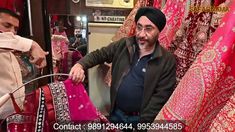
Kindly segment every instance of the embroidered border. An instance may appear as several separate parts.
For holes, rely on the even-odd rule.
[[[64,86],[63,82],[55,82],[57,83],[52,83],[47,85],[49,86],[51,90],[51,94],[53,99],[54,108],[55,112],[55,114],[57,121],[62,122],[66,122],[71,121],[71,119],[69,109],[68,98],[66,94],[65,86]]]
[[[39,91],[39,95],[40,93],[39,98],[39,106],[37,111],[36,126],[35,132],[41,132],[43,131],[43,127],[45,118],[45,98],[43,90],[40,88]]]
[[[32,116],[28,115],[29,116],[20,114],[16,114],[14,115],[13,115],[9,117],[6,119],[7,125],[7,126],[12,123],[17,124],[21,124],[23,122],[33,122],[34,120]]]

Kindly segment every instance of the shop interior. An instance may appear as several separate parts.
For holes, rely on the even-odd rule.
[[[26,83],[26,93],[30,93],[40,87],[52,82],[65,81],[69,76],[51,76],[39,79],[31,83],[27,83],[31,80],[40,76],[59,73],[68,74],[74,64],[88,53],[107,45],[123,37],[129,36],[133,34],[130,29],[133,28],[133,14],[138,7],[145,6],[153,6],[162,9],[167,16],[167,24],[160,38],[160,42],[162,42],[164,47],[174,54],[177,59],[177,81],[176,88],[181,89],[176,92],[171,101],[181,103],[179,99],[188,101],[180,96],[188,92],[187,98],[198,100],[199,103],[194,104],[189,102],[190,106],[177,109],[170,102],[158,118],[163,120],[163,116],[170,116],[175,119],[186,119],[186,125],[191,126],[196,129],[203,130],[198,124],[204,120],[207,124],[211,118],[205,119],[196,111],[202,111],[213,116],[215,120],[208,129],[216,128],[216,121],[222,122],[219,117],[214,116],[213,114],[223,117],[226,116],[227,125],[233,125],[223,129],[235,131],[234,123],[235,119],[234,109],[235,105],[234,101],[235,99],[234,93],[235,85],[235,65],[223,60],[222,54],[227,51],[229,46],[220,46],[208,48],[213,41],[213,34],[219,29],[222,19],[228,11],[227,9],[232,2],[229,0],[175,0],[179,2],[164,0],[26,0],[13,0],[15,4],[14,8],[22,14],[21,17],[22,22],[18,34],[23,37],[30,38],[38,42],[43,49],[50,52],[47,58],[47,66],[42,69],[37,69],[29,63],[27,56],[18,56],[22,69],[23,82]],[[95,107],[105,116],[108,116],[110,109],[110,76],[111,64],[106,63],[96,66],[84,72],[86,76],[83,82],[86,91]],[[198,5],[203,6],[209,6],[214,8],[221,6],[220,10],[224,9],[224,12],[206,11],[199,12],[195,11]],[[210,95],[217,101],[212,100],[205,108],[209,107],[207,111],[198,105],[206,105],[203,98]],[[211,95],[224,90],[227,96],[224,100]],[[232,49],[231,56],[227,55],[228,58],[234,55],[234,44],[230,48]],[[220,55],[217,60],[214,59],[218,50]],[[7,0],[3,0],[2,4],[11,3]],[[169,110],[174,109],[179,113],[175,114]],[[233,32],[235,32],[235,22],[231,22],[233,25]],[[216,107],[218,111],[211,112],[210,110]],[[184,113],[184,109],[188,109],[189,113]],[[193,118],[198,122],[192,123]],[[217,67],[220,63],[224,64]],[[226,81],[217,81],[223,79]],[[197,88],[201,90],[193,90]],[[182,102],[182,106],[186,105]],[[219,113],[220,109],[223,113]],[[209,94],[205,92],[212,92]],[[231,42],[235,43],[232,39]]]

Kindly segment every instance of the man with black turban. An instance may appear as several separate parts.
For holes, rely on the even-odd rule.
[[[75,82],[80,82],[84,77],[84,71],[98,64],[101,64],[105,62],[110,63],[112,62],[112,79],[110,91],[111,96],[110,122],[115,123],[129,123],[133,127],[138,123],[151,123],[171,95],[173,91],[176,80],[175,59],[173,55],[165,50],[158,42],[158,37],[166,23],[165,15],[158,9],[150,7],[143,7],[138,10],[135,17],[136,27],[136,32],[135,36],[124,38],[112,43],[106,47],[99,49],[88,54],[74,65],[70,72],[70,78]],[[101,39],[96,41],[102,41]]]

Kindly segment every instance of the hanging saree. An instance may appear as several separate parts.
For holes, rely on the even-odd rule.
[[[154,120],[180,120],[185,127],[185,131],[230,131],[235,131],[235,103],[234,99],[235,95],[235,62],[230,60],[234,60],[235,56],[235,1],[233,1],[229,11],[223,18],[220,25],[214,33],[209,41],[205,46],[202,51],[197,57],[195,61],[190,68],[186,73],[168,101]]]
[[[188,1],[184,0],[177,0],[171,1],[173,0],[168,0],[162,10],[165,15],[167,19],[166,25],[162,31],[161,32],[159,36],[159,41],[162,46],[166,48],[167,48],[171,45],[171,41],[172,41],[176,32],[180,27],[182,23],[184,17],[186,2]],[[157,8],[158,5],[153,6]]]
[[[59,82],[51,83],[36,90],[25,97],[24,107],[23,111],[17,110],[16,109],[16,113],[11,115],[6,119],[7,123],[7,129],[9,132],[28,131],[32,131],[49,132],[57,130],[60,131],[73,131],[71,130],[83,131],[88,130],[88,126],[85,124],[92,123],[108,123],[108,121],[95,107],[90,100],[82,83],[78,84],[77,85],[73,84],[71,80],[67,80],[63,82]],[[59,129],[61,125],[68,125],[73,126],[77,127],[64,128]],[[17,106],[16,104],[13,106]],[[83,126],[85,127],[78,127]]]
[[[176,73],[177,85],[181,79],[185,74],[198,55],[201,51],[204,46],[205,43],[209,40],[210,36],[214,31],[212,30],[211,25],[212,16],[215,12],[208,11],[204,10],[196,10],[193,8],[200,7],[210,7],[212,3],[208,0],[192,0],[190,4],[190,7],[189,12],[187,16],[183,22],[182,25],[178,31],[177,31],[173,41],[171,43],[170,47],[168,47],[169,51],[173,52],[176,57],[177,65],[176,69]],[[218,27],[216,26],[215,25],[214,29]]]

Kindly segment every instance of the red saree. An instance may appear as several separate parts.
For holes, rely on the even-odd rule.
[[[235,12],[235,1],[233,1],[230,7],[229,11],[222,20],[220,25],[214,33],[209,41],[205,46],[201,53],[197,57],[195,61],[187,72],[166,104],[162,109],[158,115],[155,120],[180,120],[185,121],[185,131],[235,131],[235,116],[234,112],[235,106],[235,62],[233,61],[235,57]]]

